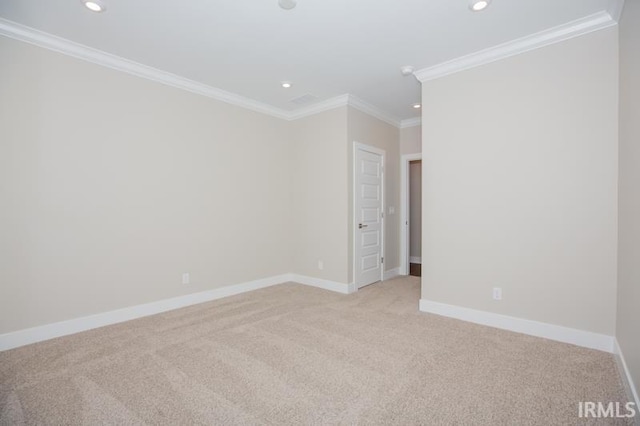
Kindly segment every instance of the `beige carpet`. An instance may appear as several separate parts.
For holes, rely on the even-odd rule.
[[[409,276],[370,286],[348,296],[296,284],[282,285],[0,353],[0,424],[244,424],[459,424],[470,425],[585,424],[577,419],[578,401],[626,401],[612,355],[418,312],[419,279]]]

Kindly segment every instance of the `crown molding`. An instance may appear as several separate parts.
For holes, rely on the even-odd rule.
[[[348,97],[348,105],[364,113],[374,117],[395,127],[400,128],[401,121],[397,118],[391,115],[353,95],[349,94]]]
[[[414,127],[421,124],[421,118],[414,118],[401,120],[351,94],[345,94],[321,101],[309,106],[290,111],[198,82],[117,56],[1,18],[0,19],[0,35],[28,43],[96,64],[227,103],[278,118],[291,121],[343,106],[348,105],[398,128]],[[505,58],[615,25],[620,18],[625,0],[611,0],[607,10],[566,24],[430,67],[416,71],[414,74],[419,81],[424,82]]]
[[[312,105],[289,112],[288,120],[294,120],[313,115],[336,108],[344,106],[350,106],[360,111],[400,129],[402,122],[397,118],[393,116],[357,97],[351,94],[344,94],[318,102]]]
[[[89,62],[169,86],[184,90],[230,104],[278,118],[291,121],[339,107],[349,105],[363,112],[397,127],[401,126],[399,120],[378,108],[350,94],[345,94],[321,101],[309,106],[290,111],[279,108],[239,95],[201,83],[155,68],[142,64],[47,33],[5,19],[0,17],[0,35],[31,44]]]
[[[401,129],[419,126],[423,123],[421,117],[413,117],[415,118],[405,119],[400,122],[400,127]]]
[[[598,13],[546,30],[505,43],[445,62],[437,65],[419,70],[414,73],[417,79],[422,83],[448,75],[523,53],[552,44],[563,41],[618,24],[609,12],[603,11]],[[624,3],[620,0],[612,0],[617,3]]]
[[[345,106],[349,104],[349,94],[344,94],[338,96],[314,103],[314,104],[288,112],[286,119],[291,121],[320,113],[326,111],[340,107]]]
[[[283,119],[288,119],[289,115],[287,111],[273,107],[267,104],[210,86],[164,71],[148,66],[53,35],[10,21],[0,17],[0,34],[11,38],[96,64],[163,84],[181,89],[264,114]]]

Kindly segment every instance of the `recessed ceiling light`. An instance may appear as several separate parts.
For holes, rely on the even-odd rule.
[[[283,9],[288,10],[295,8],[297,3],[297,0],[279,0],[278,2],[279,6]]]
[[[481,11],[488,7],[491,1],[492,0],[471,0],[470,4],[469,6],[471,10],[476,12]]]
[[[101,0],[81,0],[84,5],[90,10],[94,12],[102,12],[106,10],[106,6],[104,4]]]
[[[284,88],[290,88],[292,85],[292,83],[287,81],[283,81],[282,83],[281,81],[281,86]]]
[[[420,103],[416,103],[411,106],[415,109],[419,109],[421,108],[421,104]]]

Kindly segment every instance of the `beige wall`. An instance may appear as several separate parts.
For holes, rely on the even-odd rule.
[[[303,275],[345,283],[353,282],[353,141],[370,145],[386,151],[385,179],[386,203],[385,212],[390,205],[396,208],[395,214],[387,215],[385,235],[385,270],[398,267],[399,233],[399,129],[351,107],[343,107],[297,120],[291,123],[293,166],[292,180],[293,194],[293,258],[294,272]],[[324,264],[321,271],[318,266],[319,260]]]
[[[5,38],[0,38],[0,132],[0,193],[3,204],[0,213],[0,334],[26,328],[290,272],[345,283],[352,282],[352,143],[354,139],[387,150],[387,205],[396,207],[396,214],[388,216],[386,269],[398,266],[398,243],[399,129],[346,106],[291,122],[273,118]],[[181,285],[181,273],[190,272],[192,284]]]
[[[353,246],[353,142],[357,142],[375,147],[384,150],[386,154],[385,165],[385,238],[384,268],[386,272],[399,266],[400,228],[400,190],[400,167],[399,146],[400,130],[395,127],[349,106],[348,111],[348,142],[346,149],[348,157],[349,177],[349,247]],[[349,255],[350,277],[353,277],[353,252],[350,248]],[[395,209],[395,213],[390,213],[389,207]]]
[[[409,162],[409,198],[410,204],[409,215],[410,219],[409,252],[410,257],[421,258],[422,225],[421,227],[422,217],[422,162],[419,160]]]
[[[291,122],[293,166],[292,180],[293,194],[292,222],[293,248],[293,272],[300,274],[345,283],[351,283],[348,216],[349,212],[348,162],[346,146],[347,142],[347,107],[342,107]],[[320,270],[317,265],[319,260],[323,261],[324,269]]]
[[[291,155],[286,122],[15,41],[0,36],[0,287],[0,333],[115,309],[260,278],[291,272],[290,201]],[[190,271],[192,284],[181,285],[181,273]]]
[[[640,208],[640,24],[640,1],[626,1],[620,26],[620,120],[619,226],[618,298],[617,325],[616,336],[636,387],[640,386]]]
[[[400,129],[400,155],[413,154],[422,152],[422,130],[421,126],[415,126],[411,127]]]
[[[353,141],[364,143],[387,151],[385,185],[387,214],[389,206],[394,206],[397,213],[387,216],[385,235],[385,270],[398,267],[399,233],[398,195],[399,189],[399,129],[351,107],[342,107],[291,122],[293,165],[292,181],[293,191],[293,261],[295,273],[345,283],[353,283]],[[324,267],[321,271],[318,266],[320,260]]]
[[[429,300],[606,334],[614,335],[616,308],[618,66],[617,28],[609,28],[423,84],[423,130],[423,201],[423,259],[430,265],[422,273],[422,297]],[[503,287],[503,301],[492,301],[492,287]]]

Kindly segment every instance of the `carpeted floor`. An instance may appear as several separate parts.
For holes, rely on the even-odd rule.
[[[0,424],[242,424],[402,424],[521,425],[578,424],[578,401],[626,401],[612,355],[605,353],[418,312],[419,278],[407,277],[369,286],[350,296],[295,284],[286,284],[0,353]]]

